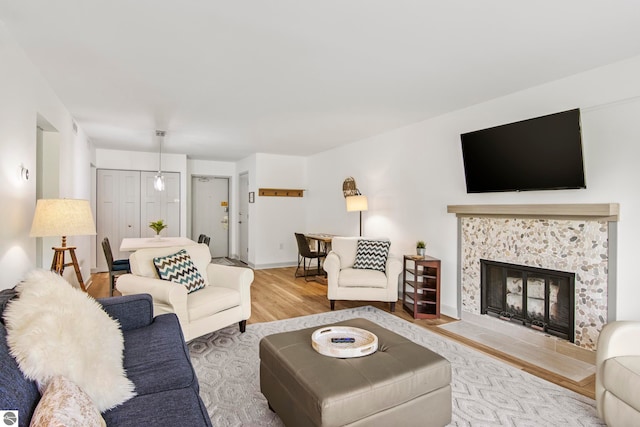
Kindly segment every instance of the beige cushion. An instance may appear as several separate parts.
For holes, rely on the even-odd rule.
[[[156,257],[160,257],[174,254],[182,249],[186,250],[205,282],[205,286],[209,285],[208,277],[206,273],[207,267],[211,260],[211,255],[208,246],[204,244],[191,245],[176,247],[141,249],[131,254],[129,258],[130,261],[131,273],[137,276],[159,279],[153,260]]]
[[[106,424],[100,413],[89,396],[83,390],[70,380],[62,376],[56,376],[48,383],[31,419],[30,427],[56,427],[60,426],[71,427],[104,427]]]
[[[640,396],[637,391],[640,390],[640,356],[620,356],[604,361],[603,374],[604,387],[610,392],[636,410],[640,412]]]
[[[187,309],[190,321],[194,321],[237,306],[241,305],[241,298],[240,294],[237,290],[223,287],[208,286],[191,294],[187,298]]]
[[[384,272],[375,270],[361,269],[345,268],[340,271],[340,275],[338,279],[338,287],[355,287],[378,288],[386,288],[388,284],[388,280]]]

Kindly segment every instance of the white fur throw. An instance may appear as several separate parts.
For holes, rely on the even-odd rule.
[[[134,385],[127,378],[123,366],[123,338],[118,323],[107,315],[98,303],[85,293],[71,286],[61,277],[51,271],[38,270],[31,272],[16,288],[20,297],[10,302],[4,312],[8,344],[24,375],[43,386],[56,375],[66,376],[88,394],[101,412],[114,407],[135,396]]]

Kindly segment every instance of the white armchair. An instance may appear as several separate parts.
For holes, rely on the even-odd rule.
[[[605,325],[599,336],[596,357],[596,399],[598,415],[610,427],[623,426],[640,426],[640,375],[640,322],[634,321],[615,321]]]
[[[203,244],[186,246],[136,250],[130,257],[131,274],[120,275],[115,286],[123,295],[146,293],[152,296],[155,315],[166,313],[175,313],[178,318],[186,341],[217,330],[238,322],[241,332],[245,332],[246,320],[251,316],[251,306],[250,287],[254,278],[253,270],[248,268],[227,266],[210,263],[211,257],[209,248]],[[184,248],[205,280],[205,287],[194,292],[187,294],[187,288],[183,285],[160,279],[153,262],[153,258],[173,254]]]
[[[323,268],[327,272],[328,292],[327,296],[330,302],[331,310],[335,310],[335,300],[377,301],[390,302],[390,312],[395,311],[395,304],[398,299],[398,277],[402,270],[402,261],[390,253],[387,259],[384,272],[376,270],[353,268],[355,262],[359,237],[333,237],[331,245],[332,250],[326,257]]]

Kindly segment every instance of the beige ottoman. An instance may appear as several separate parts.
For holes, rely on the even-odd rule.
[[[365,329],[378,336],[379,350],[371,355],[359,358],[339,359],[318,354],[311,346],[311,335],[318,327],[266,336],[260,341],[260,387],[270,406],[287,426],[426,426],[444,426],[451,421],[451,374],[450,363],[439,355],[365,319],[354,319],[333,324]]]

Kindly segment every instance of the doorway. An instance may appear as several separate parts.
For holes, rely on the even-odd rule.
[[[44,118],[38,114],[36,126],[36,201],[39,199],[52,199],[59,198],[60,150],[60,139],[58,131]],[[36,268],[48,268],[48,260],[52,259],[53,255],[52,247],[60,245],[60,237],[38,237],[36,240]]]
[[[249,182],[248,173],[239,174],[239,208],[238,212],[239,232],[239,259],[246,264],[248,264],[248,227],[249,223],[248,206]]]
[[[229,178],[223,177],[201,176],[192,176],[192,214],[191,237],[195,242],[202,233],[210,237],[210,251],[213,258],[229,257]]]

